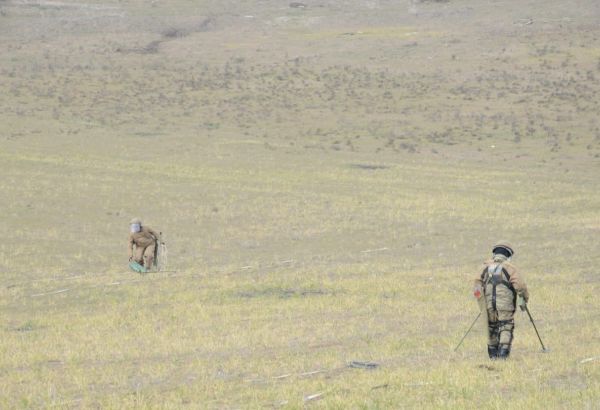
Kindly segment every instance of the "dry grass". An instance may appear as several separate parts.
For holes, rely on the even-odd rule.
[[[134,2],[96,4],[0,2],[0,55],[0,107],[0,223],[6,233],[0,245],[0,407],[12,408],[428,408],[594,408],[600,399],[597,280],[600,189],[598,178],[598,54],[592,40],[599,32],[588,24],[597,8],[582,0],[572,10],[560,2],[497,9],[497,4],[410,2],[394,4],[325,2],[300,9],[247,2],[236,7],[218,2],[155,4],[146,8]],[[527,318],[518,313],[513,356],[506,364],[487,361],[483,329],[474,330],[458,353],[451,352],[478,311],[470,296],[470,279],[496,239],[509,237],[517,246],[516,260],[532,290],[531,308],[550,353],[543,355]],[[126,271],[127,221],[136,214],[166,235],[173,272],[138,275]],[[348,368],[349,361],[379,362],[376,370]],[[544,9],[546,15],[527,25],[522,16]]]

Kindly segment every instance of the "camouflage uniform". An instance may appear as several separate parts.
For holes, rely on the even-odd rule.
[[[154,260],[155,248],[160,235],[151,228],[143,225],[138,218],[134,218],[130,224],[139,224],[140,230],[137,232],[131,232],[129,236],[129,258],[134,260],[147,269],[151,269]],[[135,246],[135,254],[134,251],[134,244]]]
[[[493,258],[485,262],[475,281],[476,286],[483,290],[488,319],[488,354],[491,359],[501,358],[505,360],[509,356],[513,339],[514,321],[514,313],[516,309],[517,296],[521,296],[527,301],[529,297],[527,286],[515,267],[509,261],[514,252],[511,245],[504,241],[494,245]]]

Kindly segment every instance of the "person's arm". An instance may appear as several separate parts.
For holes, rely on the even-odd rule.
[[[484,269],[483,265],[479,270],[479,272],[473,281],[473,291],[475,298],[479,299],[483,294],[483,286],[482,273]]]
[[[513,287],[519,296],[523,297],[526,303],[529,299],[529,294],[526,283],[525,283],[523,278],[515,268],[510,277],[510,281]]]
[[[148,232],[157,240],[155,241],[161,241],[160,234],[156,232],[156,231],[149,227],[147,227]]]

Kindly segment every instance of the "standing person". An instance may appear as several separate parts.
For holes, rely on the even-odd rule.
[[[148,271],[151,269],[154,262],[154,258],[156,246],[161,236],[148,226],[143,226],[142,221],[138,218],[134,218],[130,221],[129,250],[129,261],[133,260],[143,267]],[[135,254],[134,251],[134,245],[135,247]]]
[[[514,315],[517,303],[517,296],[521,296],[526,304],[530,296],[526,285],[516,268],[510,261],[515,252],[511,244],[506,241],[499,241],[492,249],[493,257],[485,262],[475,281],[474,295],[477,299],[484,298],[481,302],[487,311],[488,325],[488,354],[491,359],[507,359],[510,355],[514,326]]]

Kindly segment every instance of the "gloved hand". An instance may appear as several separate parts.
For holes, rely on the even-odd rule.
[[[477,285],[476,285],[473,290],[473,294],[476,299],[480,299],[482,295],[482,291],[481,286]]]
[[[519,295],[518,298],[518,304],[521,310],[521,311],[525,311],[527,307],[527,299],[526,299],[521,295]]]
[[[131,262],[133,258],[134,257],[130,255],[129,258],[129,262]]]

